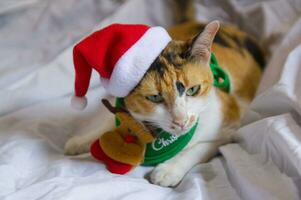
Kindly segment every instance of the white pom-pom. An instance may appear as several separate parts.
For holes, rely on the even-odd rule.
[[[71,100],[71,106],[76,109],[79,110],[83,110],[87,105],[87,98],[85,97],[81,97],[73,96]]]

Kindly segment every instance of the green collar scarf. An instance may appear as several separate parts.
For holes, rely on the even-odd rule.
[[[188,132],[183,135],[179,137],[173,135],[159,128],[155,129],[155,135],[159,136],[151,143],[148,143],[146,148],[145,157],[142,165],[147,166],[151,166],[156,165],[165,161],[173,157],[183,149],[190,141],[194,134],[198,124],[196,123]],[[210,62],[210,67],[214,77],[214,86],[220,88],[226,92],[230,92],[230,80],[228,74],[219,66],[216,57],[212,52]],[[123,107],[124,103],[122,98],[116,98],[116,107]],[[120,124],[116,118],[116,127]]]

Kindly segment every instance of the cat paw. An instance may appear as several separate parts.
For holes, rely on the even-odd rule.
[[[174,186],[175,186],[181,181],[185,174],[185,172],[176,166],[174,165],[165,164],[163,163],[154,168],[154,169],[151,173],[150,177],[150,181],[154,184],[167,187]]]
[[[89,152],[90,146],[90,141],[87,142],[83,137],[77,136],[73,136],[75,137],[70,138],[66,143],[64,147],[64,151],[65,155],[76,155],[85,153]]]

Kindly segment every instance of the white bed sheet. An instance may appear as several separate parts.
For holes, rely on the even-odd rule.
[[[166,26],[172,24],[171,12],[169,8],[170,1],[129,0],[125,1],[64,0],[64,2],[56,0],[17,1],[13,4],[7,0],[0,3],[0,165],[0,199],[120,199],[230,199],[301,199],[301,88],[301,5],[300,1],[271,0],[267,1],[236,0],[218,1],[195,1],[198,12],[197,19],[202,20],[216,19],[237,24],[243,29],[255,35],[260,40],[269,45],[272,54],[259,89],[258,94],[245,118],[243,127],[236,133],[239,144],[229,144],[220,148],[221,155],[208,163],[200,164],[193,168],[176,188],[166,188],[150,184],[144,177],[151,171],[152,167],[139,167],[127,175],[121,176],[108,173],[104,166],[87,155],[70,157],[63,155],[63,147],[66,140],[74,134],[83,134],[90,130],[99,128],[106,119],[101,119],[100,98],[107,95],[101,87],[95,73],[88,95],[89,105],[85,111],[79,112],[72,110],[69,103],[73,90],[73,80],[74,76],[71,51],[74,43],[92,30],[114,22],[143,23]]]

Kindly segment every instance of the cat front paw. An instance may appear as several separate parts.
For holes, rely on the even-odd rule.
[[[67,155],[76,155],[85,153],[89,152],[90,146],[90,141],[86,141],[85,138],[79,136],[75,136],[71,138],[70,138],[66,143],[64,147],[64,153]]]
[[[176,186],[181,181],[185,174],[185,171],[175,165],[172,165],[163,163],[154,168],[154,169],[151,173],[150,177],[150,181],[154,184],[167,187]]]

